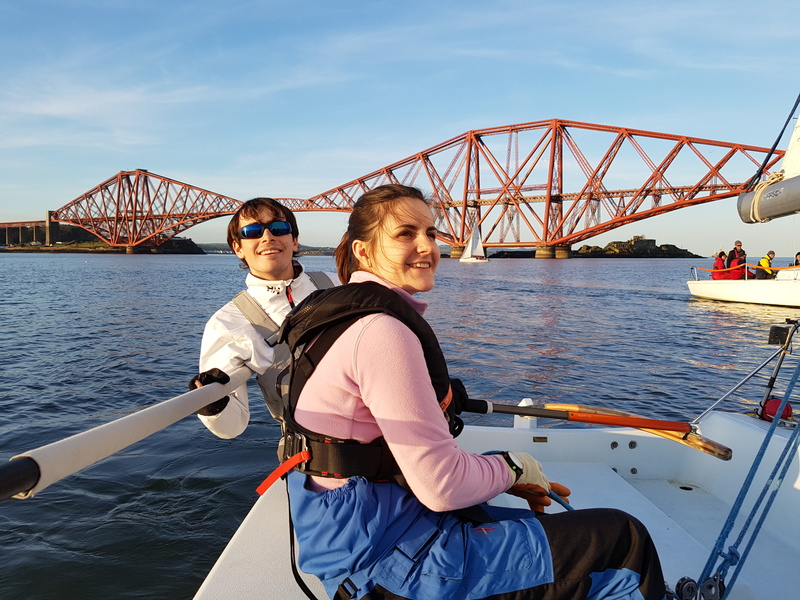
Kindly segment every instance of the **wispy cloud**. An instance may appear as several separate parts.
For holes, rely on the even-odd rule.
[[[800,66],[792,59],[800,42],[793,20],[773,17],[797,12],[789,0],[776,0],[762,16],[745,0],[562,1],[478,0],[334,2],[327,0],[176,0],[172,2],[106,0],[33,0],[0,5],[0,198],[10,190],[28,195],[31,207],[39,200],[30,173],[59,171],[64,180],[47,180],[48,189],[61,185],[66,201],[119,170],[140,167],[237,198],[261,193],[306,197],[331,188],[471,129],[550,118],[564,118],[756,143],[764,132],[781,123],[796,93],[784,86],[775,93],[760,93],[776,64],[787,82],[797,80]]]

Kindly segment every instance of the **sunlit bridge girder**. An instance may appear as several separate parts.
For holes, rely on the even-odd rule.
[[[277,199],[294,211],[326,211],[349,212],[360,195],[382,184],[397,183],[419,187],[430,198],[442,242],[462,247],[475,227],[479,225],[485,247],[570,246],[624,225],[682,208],[739,195],[764,160],[766,177],[785,153],[749,145],[618,127],[554,119],[476,130],[472,130],[337,187],[307,199],[283,197]],[[73,224],[86,229],[113,246],[157,245],[198,223],[235,212],[241,201],[141,170],[121,172],[53,213],[53,220]]]
[[[224,215],[233,213],[241,205],[241,201],[142,170],[121,172],[54,212],[51,218],[56,221],[72,224],[91,232],[111,246],[121,246],[158,245],[196,224]]]
[[[363,192],[385,183],[400,183],[421,188],[432,200],[442,241],[463,247],[476,223],[480,224],[484,245],[498,247],[569,246],[623,225],[681,208],[738,195],[768,154],[769,148],[626,128],[554,119],[470,131],[297,204],[296,210],[346,210]],[[767,173],[782,158],[783,152],[777,151],[766,164]],[[475,209],[477,217],[468,216],[468,209]]]

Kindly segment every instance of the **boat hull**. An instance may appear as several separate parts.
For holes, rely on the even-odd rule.
[[[749,416],[714,411],[701,421],[699,433],[733,449],[733,459],[726,461],[634,428],[539,428],[535,419],[515,417],[514,427],[467,426],[457,443],[474,453],[499,448],[529,452],[541,461],[549,478],[572,488],[571,504],[577,508],[607,507],[621,509],[637,517],[647,526],[658,548],[666,580],[673,585],[682,577],[699,578],[727,516],[770,424]],[[278,483],[259,499],[196,595],[194,600],[227,600],[249,596],[257,589],[264,598],[305,599],[290,573],[286,494],[284,484]],[[767,600],[796,597],[796,588],[791,577],[773,577],[777,573],[793,573],[800,559],[800,522],[795,517],[800,500],[800,466],[796,450],[782,486],[729,599],[734,600]],[[790,432],[780,429],[765,453],[765,462],[753,479],[756,490],[760,489]],[[509,506],[525,506],[521,499],[503,494],[492,503]],[[320,582],[307,574],[303,579],[321,597],[325,597]],[[553,504],[547,512],[562,512],[562,508]],[[753,501],[745,499],[747,509]]]
[[[791,307],[800,307],[800,280],[790,279],[752,280],[689,280],[687,284],[690,292],[693,296],[700,298],[720,301]]]

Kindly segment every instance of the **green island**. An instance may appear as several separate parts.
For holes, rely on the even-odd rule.
[[[571,251],[571,257],[576,258],[703,258],[685,249],[669,244],[657,244],[656,240],[640,236],[635,236],[627,241],[612,241],[604,247],[585,245]],[[535,258],[535,250],[501,250],[487,256],[492,259],[499,258]]]

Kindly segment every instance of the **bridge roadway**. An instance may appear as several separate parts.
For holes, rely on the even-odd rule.
[[[19,230],[16,243],[20,244],[25,243],[25,235],[29,227],[33,229],[31,233],[29,242],[33,242],[37,241],[36,228],[44,230],[45,239],[44,244],[48,246],[59,241],[58,232],[58,223],[50,219],[51,211],[48,210],[45,214],[45,221],[14,221],[7,223],[0,223],[0,229],[3,229],[5,233],[5,246],[11,246],[11,237],[10,232],[15,229]]]
[[[30,242],[36,240],[36,231],[37,227],[45,230],[46,239],[45,243],[49,245],[52,242],[59,241],[56,239],[51,239],[51,233],[52,227],[47,227],[48,221],[20,221],[16,222],[0,223],[0,228],[4,230],[5,236],[5,246],[11,245],[10,230],[19,228],[17,240],[23,241],[25,230],[28,228],[33,228]]]

